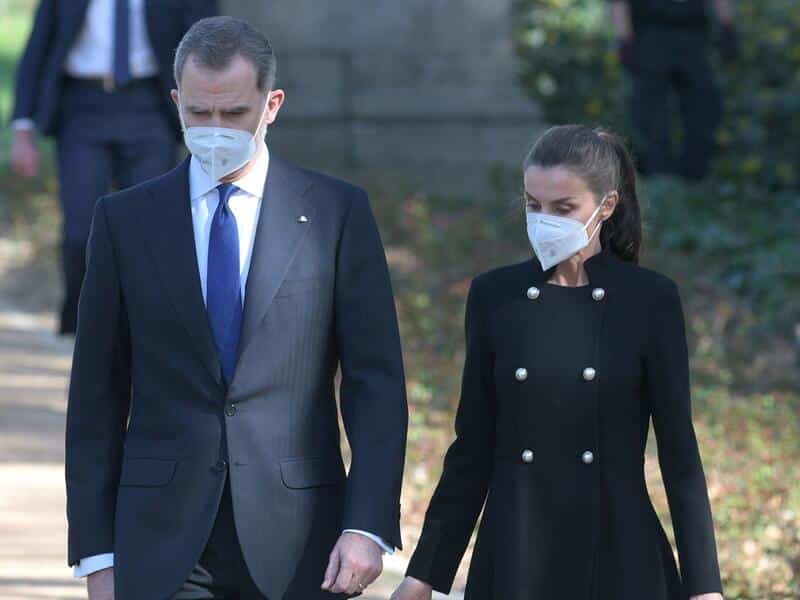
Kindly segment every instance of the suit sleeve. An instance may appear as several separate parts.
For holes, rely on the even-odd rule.
[[[39,92],[39,85],[51,45],[51,41],[55,38],[56,15],[56,0],[41,0],[36,13],[31,33],[17,69],[15,86],[16,90],[14,109],[12,113],[12,121],[20,119],[33,118],[36,110],[36,102]]]
[[[682,578],[687,596],[721,591],[721,586],[715,540],[714,528],[703,468],[692,420],[690,392],[688,354],[684,318],[678,290],[674,283],[667,281],[655,301],[654,325],[646,358],[646,382],[658,448],[659,461],[666,490],[676,538]]]
[[[485,311],[479,300],[478,287],[474,281],[468,296],[465,320],[466,350],[460,401],[455,420],[456,438],[445,456],[443,472],[427,511],[421,537],[408,567],[407,574],[429,584],[442,593],[449,593],[458,568],[485,501],[491,476],[494,452],[495,428],[494,398],[492,381],[493,359],[485,327]]]
[[[401,549],[399,521],[401,488],[404,465],[408,418],[402,354],[393,294],[382,242],[365,193],[359,190],[354,197],[344,224],[338,247],[335,289],[335,336],[342,374],[340,392],[342,417],[352,452],[352,459],[347,485],[343,529],[366,530]]]
[[[89,242],[86,274],[79,301],[78,324],[69,392],[66,428],[66,470],[68,534],[68,562],[72,566],[85,557],[113,552],[113,525],[123,445],[131,397],[130,358],[127,323],[115,255],[104,202],[102,198],[96,205]]]

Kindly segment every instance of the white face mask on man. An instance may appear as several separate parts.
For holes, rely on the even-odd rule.
[[[573,256],[588,246],[602,226],[602,221],[598,223],[591,235],[587,234],[587,228],[598,214],[608,195],[606,195],[586,223],[571,218],[532,212],[527,212],[527,231],[530,242],[539,261],[545,271]]]
[[[200,163],[203,168],[215,182],[246,165],[255,155],[258,149],[259,133],[269,106],[269,97],[268,95],[255,133],[244,130],[220,127],[186,127],[182,110],[178,110],[184,134],[184,141],[188,150]]]

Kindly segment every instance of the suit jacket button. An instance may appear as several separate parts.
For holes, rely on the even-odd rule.
[[[528,377],[528,373],[527,369],[523,368],[520,368],[516,370],[515,374],[515,378],[520,382],[525,381]]]
[[[532,450],[528,449],[524,449],[521,455],[521,457],[523,462],[526,463],[532,463],[534,458],[534,454]]]
[[[588,450],[583,453],[581,458],[583,462],[583,463],[588,465],[594,462],[594,454],[590,451],[588,451]]]
[[[598,287],[593,290],[592,295],[593,299],[598,302],[603,300],[605,296],[606,293],[604,289]]]
[[[235,415],[237,411],[237,409],[236,404],[232,403],[227,406],[226,407],[225,412],[226,416],[231,417]]]
[[[583,370],[583,379],[586,381],[591,381],[595,379],[596,375],[596,371],[593,367],[588,367]]]
[[[527,297],[531,300],[535,300],[539,298],[540,294],[540,290],[537,287],[533,286],[529,288],[528,289],[526,293]]]
[[[226,461],[224,460],[219,460],[211,469],[217,472],[222,472],[226,470],[228,465]]]

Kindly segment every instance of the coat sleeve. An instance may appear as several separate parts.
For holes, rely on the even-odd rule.
[[[17,68],[15,86],[15,104],[11,119],[34,118],[36,110],[36,100],[38,96],[40,83],[52,42],[55,36],[56,18],[56,0],[41,0],[36,12],[33,27],[26,46]]]
[[[495,418],[492,376],[493,360],[485,324],[486,312],[479,299],[478,285],[474,281],[468,296],[465,320],[466,352],[460,401],[455,420],[456,438],[446,454],[442,475],[428,508],[420,540],[408,566],[407,575],[431,584],[438,592],[449,593],[458,568],[486,498],[492,472],[495,434]]]
[[[404,465],[408,418],[401,345],[393,294],[382,242],[365,193],[360,190],[354,193],[338,245],[335,290],[335,338],[341,369],[340,393],[342,418],[353,455],[347,483],[343,528],[367,531],[400,548],[400,497]]]
[[[86,274],[79,301],[77,331],[69,392],[66,426],[66,472],[68,532],[68,562],[72,566],[85,557],[113,552],[113,527],[122,452],[130,404],[131,390],[128,330],[117,266],[104,203],[102,198],[96,205],[89,242]]]
[[[653,327],[646,359],[646,388],[650,403],[657,442],[659,462],[666,490],[676,538],[682,579],[687,595],[721,592],[721,586],[715,540],[714,528],[704,473],[692,420],[690,392],[688,354],[684,318],[678,290],[673,282],[666,280],[661,285],[654,303]]]

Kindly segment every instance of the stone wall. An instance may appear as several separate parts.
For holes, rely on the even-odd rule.
[[[339,174],[373,176],[432,191],[486,192],[488,173],[498,166],[516,170],[539,126],[537,111],[530,101],[523,97],[515,81],[511,33],[511,0],[334,0],[294,0],[290,2],[229,0],[222,3],[226,13],[245,18],[258,25],[272,40],[278,59],[278,83],[287,93],[287,102],[269,136],[271,149],[307,166]]]

